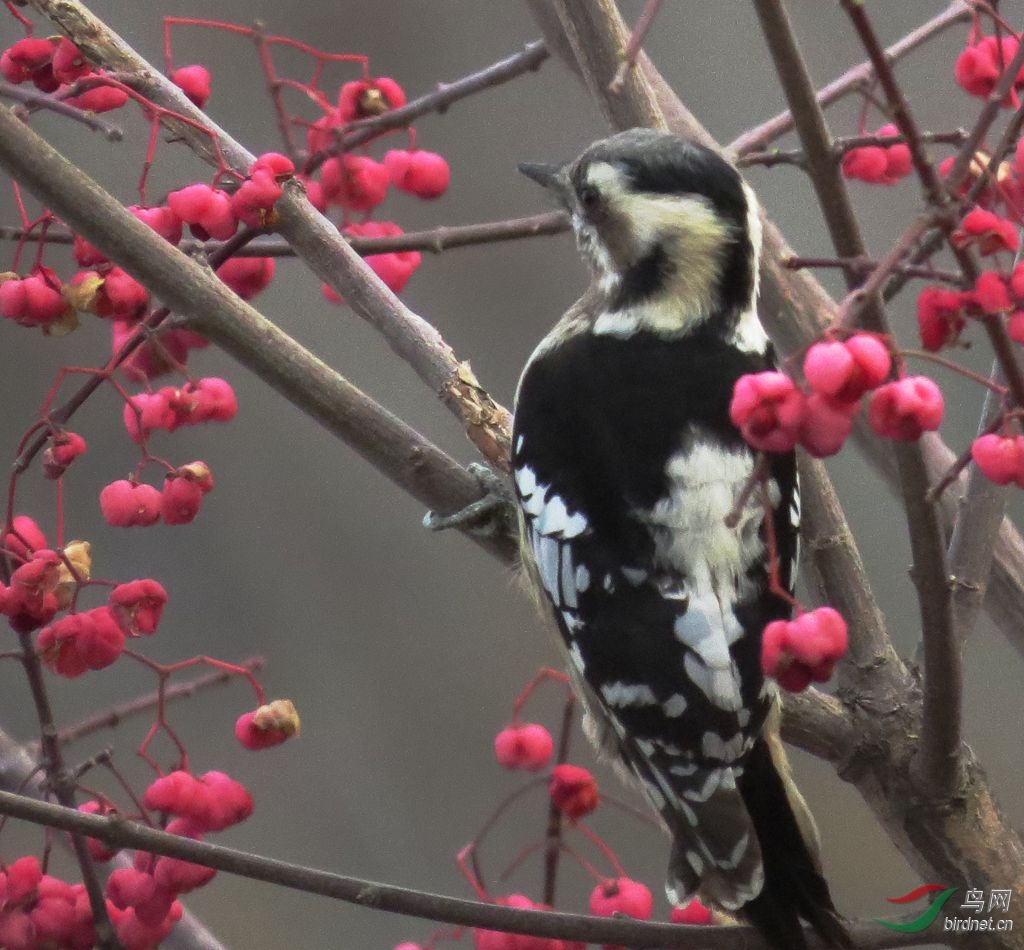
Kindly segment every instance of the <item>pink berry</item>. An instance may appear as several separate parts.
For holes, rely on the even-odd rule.
[[[116,110],[122,107],[127,103],[129,96],[127,91],[114,85],[100,84],[86,90],[79,95],[66,98],[65,103],[81,110],[97,113],[103,113]],[[94,75],[99,76],[103,75],[104,70],[98,70]]]
[[[133,215],[171,243],[176,245],[180,242],[182,235],[182,220],[167,206],[143,207],[131,205],[128,209]]]
[[[1008,287],[1002,275],[995,271],[983,271],[977,278],[973,292],[968,295],[973,303],[984,313],[1005,313],[1012,309]]]
[[[253,228],[261,228],[271,226],[276,219],[272,217],[274,204],[283,193],[283,189],[272,172],[266,169],[257,169],[247,180],[243,182],[231,197],[232,208],[236,216],[246,225]]]
[[[36,73],[50,68],[55,50],[54,44],[50,40],[32,37],[26,37],[12,44],[4,53],[3,60],[0,64],[0,73],[11,83],[20,83],[30,78]]]
[[[54,434],[50,445],[44,452],[42,461],[44,473],[47,478],[54,479],[61,478],[69,466],[87,450],[86,440],[76,433],[66,430]]]
[[[966,214],[962,220],[958,229],[952,233],[951,240],[956,246],[961,248],[970,245],[976,246],[979,254],[988,255],[1001,251],[1016,252],[1019,245],[1019,235],[1013,222],[985,209],[976,207]]]
[[[379,77],[374,79],[362,80],[345,83],[339,90],[338,113],[343,124],[359,119],[374,116],[402,106],[406,101],[405,92],[393,79],[386,77]]]
[[[238,220],[232,207],[230,196],[225,192],[202,183],[195,183],[168,194],[167,202],[170,208],[178,218],[189,225],[193,234],[200,240],[206,240],[212,237],[218,240],[226,240],[235,234],[237,228]]]
[[[494,746],[496,758],[499,764],[509,769],[524,769],[528,771],[538,771],[548,764],[553,753],[553,740],[548,730],[541,725],[533,723],[508,726],[496,735]]]
[[[189,65],[174,70],[169,75],[170,80],[183,91],[188,99],[200,109],[204,107],[211,94],[211,77],[209,71],[201,65]]]
[[[596,809],[599,799],[598,787],[592,773],[585,768],[569,764],[561,764],[554,767],[549,787],[549,795],[552,802],[567,818],[574,821],[591,813]]]
[[[430,199],[438,197],[446,191],[450,180],[450,169],[446,160],[439,154],[424,150],[418,149],[413,151],[401,150],[391,150],[386,153],[383,161],[388,170],[392,182],[397,188],[421,198]]]
[[[127,480],[120,480],[109,484],[100,492],[100,504],[105,521],[112,526],[125,527],[150,525],[159,520],[161,507],[161,493],[151,485],[133,483]]]
[[[1003,485],[1016,483],[1024,487],[1024,436],[1004,437],[990,432],[975,439],[971,448],[972,459],[984,475],[996,484]]]
[[[176,894],[187,893],[206,885],[216,876],[216,869],[188,861],[163,856],[158,858],[154,866],[154,878],[157,884],[169,892]]]
[[[61,38],[53,54],[52,61],[52,67],[55,78],[62,83],[71,83],[91,72],[91,65],[75,44],[66,38]]]
[[[300,733],[300,719],[293,703],[289,700],[276,700],[253,711],[245,713],[236,720],[235,731],[236,738],[244,748],[255,751],[275,746]]]
[[[889,146],[866,146],[852,149],[846,152],[841,163],[841,169],[844,176],[853,179],[860,179],[868,183],[892,185],[908,175],[912,168],[911,154],[908,146],[902,142]],[[886,124],[873,133],[879,136],[890,136],[899,134],[898,128],[891,124]]]
[[[136,280],[120,268],[115,266],[104,275],[102,288],[97,300],[96,311],[99,316],[110,316],[122,319],[128,319],[141,316],[148,310],[150,301],[148,291]]]
[[[700,900],[695,899],[681,907],[672,907],[670,918],[672,923],[692,925],[710,925],[712,921],[712,912]]]
[[[804,398],[791,379],[783,373],[770,371],[742,376],[735,384],[730,409],[730,418],[740,430],[745,440],[754,448],[770,452],[790,452],[796,445],[804,412]]]
[[[1008,36],[998,39],[994,36],[987,36],[980,39],[976,44],[966,47],[959,55],[955,63],[954,72],[957,83],[969,94],[987,99],[993,92],[1001,76],[1004,66],[1009,64],[1017,53],[1018,43],[1016,37]],[[1014,79],[1014,88],[1019,87],[1024,81],[1024,69]],[[1013,99],[1009,94],[1001,104],[1008,106],[1013,104]]]
[[[804,690],[811,681],[824,682],[829,678],[836,663],[846,652],[848,639],[846,623],[838,612],[827,606],[802,614],[793,621],[774,621],[766,626],[762,636],[761,666],[765,675],[774,677],[784,689],[794,692]]]
[[[21,279],[9,279],[0,283],[0,315],[28,327],[47,327],[63,316],[67,305],[60,291],[60,283],[45,268]]]
[[[261,170],[268,171],[279,180],[285,180],[292,177],[295,173],[295,166],[293,161],[285,155],[275,152],[268,152],[260,154],[250,167],[249,172],[250,176]]]
[[[965,326],[964,309],[967,296],[959,292],[933,286],[924,288],[917,297],[917,318],[922,345],[927,350],[934,352],[956,342]]]
[[[882,383],[887,377],[891,367],[891,360],[887,348],[876,336],[858,333],[843,342],[817,343],[809,349],[804,362],[804,372],[809,386],[816,392],[840,401],[855,402],[866,392]]]
[[[0,946],[8,950],[34,950],[38,946],[35,935],[35,928],[29,915],[19,910],[13,909],[0,914]]]
[[[919,438],[923,432],[936,430],[941,423],[943,415],[943,398],[938,386],[929,378],[921,376],[911,376],[887,384],[876,390],[871,399],[868,412],[869,425],[879,435],[901,441],[913,441]]]
[[[390,177],[385,166],[366,156],[346,154],[339,157],[327,159],[321,167],[321,183],[326,201],[330,204],[337,204],[353,212],[368,212],[384,201],[390,182]]]
[[[100,862],[109,861],[119,850],[108,845],[98,839],[89,837],[85,839],[87,846],[93,859]],[[78,805],[78,810],[87,814],[109,815],[114,812],[113,808],[95,800],[91,800]]]
[[[123,631],[130,636],[149,635],[155,632],[161,618],[163,610],[168,598],[167,592],[160,583],[152,579],[140,579],[117,585],[111,592],[108,604]]]
[[[168,475],[161,496],[160,510],[163,521],[169,525],[187,524],[194,520],[200,509],[203,493],[200,487],[191,479]]]
[[[158,887],[152,876],[133,868],[116,868],[108,877],[105,889],[106,896],[117,908],[124,909],[151,899]]]
[[[806,398],[799,434],[799,444],[811,455],[817,458],[829,457],[839,451],[852,430],[853,420],[860,406],[860,402],[845,402],[832,397],[815,392]]]
[[[130,397],[123,407],[123,421],[130,438],[141,445],[155,430],[173,431],[179,423],[168,398],[168,394],[163,390],[153,393],[140,393]]]
[[[650,890],[641,883],[625,877],[603,881],[591,892],[589,905],[590,912],[596,916],[608,917],[620,914],[643,920],[649,919],[653,909],[653,900]]]
[[[44,533],[33,519],[24,515],[19,515],[12,518],[11,529],[2,537],[2,544],[5,550],[12,556],[23,561],[30,559],[33,551],[47,548],[48,544]]]
[[[242,300],[250,300],[267,288],[273,278],[275,271],[275,263],[273,258],[231,258],[217,268],[216,273]]]
[[[19,904],[36,890],[42,879],[42,870],[38,859],[33,855],[28,855],[17,859],[12,863],[6,866],[7,887],[6,902],[8,906]]]

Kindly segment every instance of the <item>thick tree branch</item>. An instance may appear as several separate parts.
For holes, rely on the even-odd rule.
[[[950,567],[956,636],[961,643],[973,632],[977,614],[983,602],[991,570],[995,544],[1005,512],[1007,489],[992,482],[974,465],[968,474],[966,488],[959,502],[959,510],[950,541],[948,558]],[[987,397],[979,426],[979,435],[989,430],[992,417],[1002,411],[991,390]]]
[[[371,908],[450,924],[593,943],[655,948],[718,950],[769,950],[767,943],[749,927],[724,926],[690,927],[672,924],[542,911],[527,911],[394,886],[309,868],[171,834],[126,821],[117,816],[91,815],[6,792],[0,792],[0,812],[23,820],[100,839],[109,845],[133,848],[203,864],[230,873]],[[933,941],[928,935],[898,933],[871,922],[856,922],[849,928],[856,950],[881,950],[888,947],[916,946]],[[824,946],[818,937],[809,935],[809,947],[818,948]]]

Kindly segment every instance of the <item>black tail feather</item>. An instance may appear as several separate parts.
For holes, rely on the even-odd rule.
[[[765,876],[764,886],[759,896],[744,906],[743,913],[772,946],[780,950],[807,950],[807,940],[800,920],[805,920],[830,947],[850,948],[850,936],[833,904],[828,886],[803,835],[766,741],[762,736],[751,751],[738,786],[759,839]]]

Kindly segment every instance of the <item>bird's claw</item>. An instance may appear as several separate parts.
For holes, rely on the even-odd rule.
[[[489,467],[479,463],[471,463],[467,466],[485,492],[482,497],[459,510],[446,514],[428,511],[423,518],[423,525],[431,531],[440,531],[454,528],[480,536],[492,536],[512,523],[513,501],[507,482]]]

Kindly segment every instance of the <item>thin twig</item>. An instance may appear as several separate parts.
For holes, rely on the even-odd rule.
[[[118,142],[123,140],[123,129],[105,121],[91,111],[78,109],[53,96],[13,84],[4,80],[0,80],[0,98],[10,99],[21,103],[28,109],[34,110],[43,109],[80,123],[92,131],[101,132],[109,142]],[[15,111],[23,118],[22,109]]]
[[[537,70],[549,54],[542,40],[525,44],[522,50],[487,67],[449,83],[438,83],[434,90],[409,102],[400,108],[389,110],[376,116],[351,123],[340,130],[337,143],[328,150],[308,157],[303,171],[308,173],[316,169],[329,156],[352,150],[388,131],[408,127],[413,121],[431,112],[444,113],[449,106],[462,99],[516,78],[524,73]]]
[[[760,151],[749,151],[738,157],[736,163],[738,167],[748,167],[756,165],[766,167],[784,164],[807,168],[806,156],[799,150],[785,151],[774,149]],[[869,146],[886,148],[907,141],[901,134],[867,134],[863,135],[833,139],[832,146],[835,158],[838,162],[848,151]],[[967,131],[962,129],[949,132],[926,132],[921,135],[922,141],[932,143],[962,145],[968,136]]]
[[[786,269],[796,270],[808,268],[813,269],[844,269],[862,276],[873,273],[881,266],[879,261],[868,257],[843,258],[809,257],[793,256],[781,262]],[[901,274],[909,278],[916,278],[953,284],[962,287],[966,283],[962,274],[954,271],[941,270],[929,265],[896,264],[885,273]]]
[[[156,691],[113,706],[66,728],[58,731],[58,741],[65,745],[83,738],[101,730],[118,726],[126,719],[155,708],[161,701],[161,692]],[[226,671],[214,671],[187,681],[169,686],[163,691],[162,698],[165,703],[191,697],[213,686],[224,684],[233,680],[236,675]],[[265,663],[264,657],[250,657],[239,662],[237,666],[250,671],[260,670]]]
[[[155,854],[179,858],[236,875],[384,911],[457,925],[590,943],[655,948],[706,948],[710,950],[769,950],[768,942],[750,927],[730,926],[691,927],[622,918],[605,918],[548,911],[526,911],[490,903],[461,899],[332,873],[256,855],[130,823],[117,816],[94,815],[0,791],[0,812],[29,822],[93,837],[115,847],[129,847]],[[855,950],[882,950],[889,947],[918,946],[934,940],[926,934],[895,932],[874,922],[855,921],[849,927]],[[815,950],[824,946],[821,939],[808,933],[808,945]]]
[[[616,94],[621,91],[629,71],[635,67],[637,56],[642,48],[651,27],[663,4],[663,0],[646,0],[645,5],[635,25],[623,55],[623,60],[608,86],[609,92]]]
[[[52,710],[43,675],[41,661],[34,648],[31,633],[19,633],[23,666],[29,686],[39,726],[42,763],[46,773],[47,784],[62,807],[75,810],[76,806],[75,797],[76,779],[72,771],[66,767],[56,732]],[[95,927],[97,945],[105,950],[120,950],[121,946],[109,916],[99,875],[83,834],[77,830],[71,830],[72,846],[87,893]]]
[[[569,230],[568,218],[564,213],[555,211],[518,218],[464,225],[448,225],[387,237],[345,236],[352,248],[362,256],[413,250],[438,253],[457,248],[558,234]],[[67,228],[53,227],[42,238],[36,230],[0,226],[0,240],[14,240],[28,243],[44,240],[53,244],[72,244],[75,235]],[[260,238],[233,252],[233,257],[294,257],[296,252],[286,241],[272,238]],[[185,239],[177,246],[186,254],[218,252],[225,242]]]

